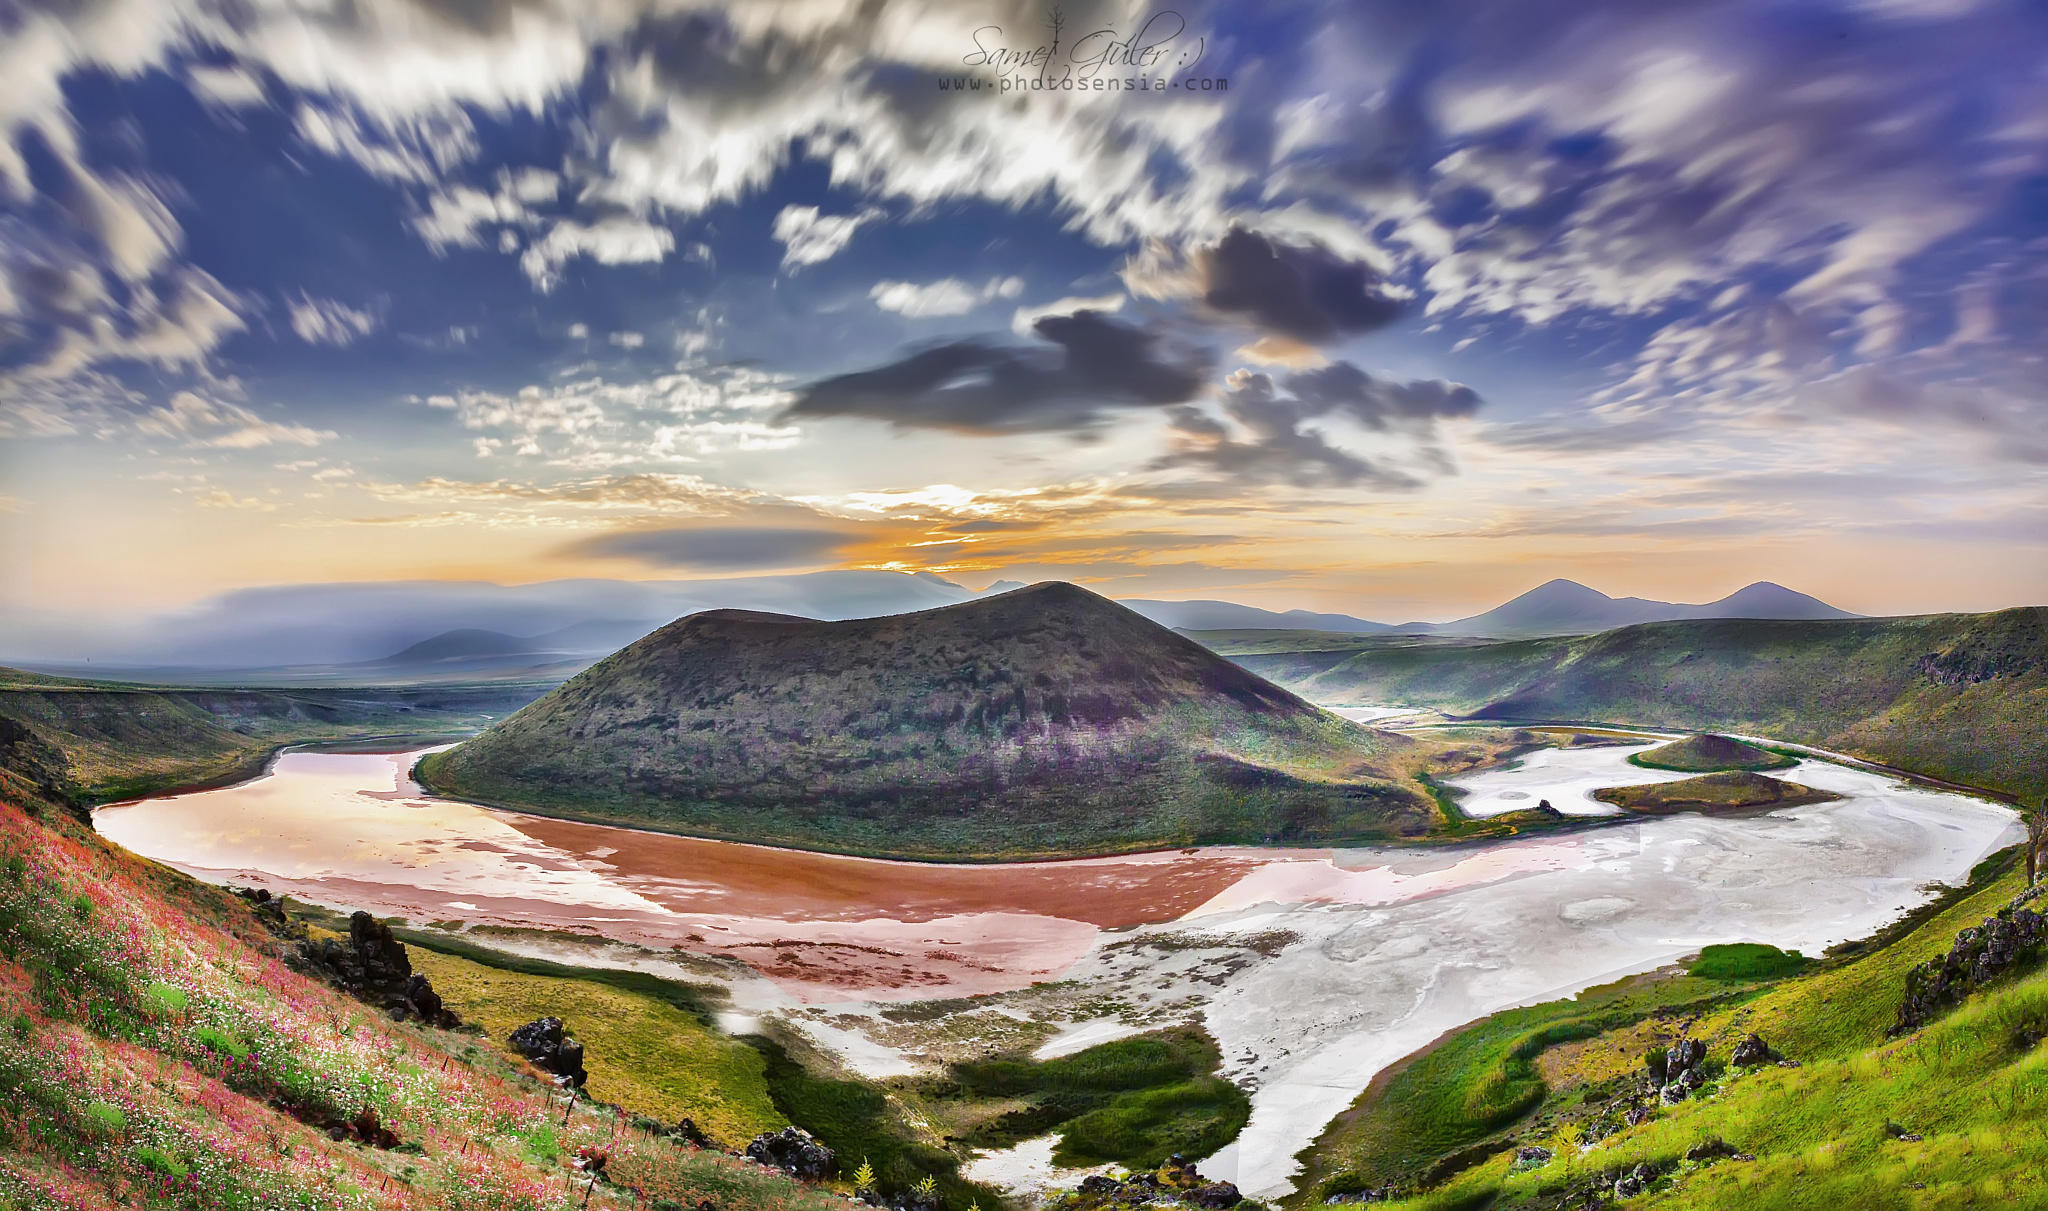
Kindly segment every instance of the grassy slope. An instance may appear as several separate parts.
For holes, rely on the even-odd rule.
[[[414,969],[426,973],[448,1005],[466,1020],[481,1024],[492,1039],[505,1040],[517,1026],[543,1016],[558,1016],[585,1047],[590,1078],[585,1091],[592,1099],[623,1105],[670,1125],[687,1116],[718,1144],[736,1149],[761,1132],[779,1129],[786,1120],[774,1108],[766,1086],[761,1058],[754,1049],[713,1029],[655,993],[582,978],[571,968],[556,975],[532,974],[412,946]]]
[[[193,689],[68,680],[0,669],[0,763],[50,794],[81,804],[108,802],[171,789],[232,781],[256,773],[271,752],[284,743],[379,734],[457,737],[518,709],[542,691],[539,685],[504,684],[418,688]]]
[[[1062,1136],[1054,1157],[1061,1164],[1083,1167],[1112,1161],[1136,1169],[1157,1168],[1172,1154],[1205,1155],[1234,1140],[1250,1116],[1250,1100],[1240,1089],[1215,1075],[1222,1061],[1214,1040],[1198,1027],[1181,1027],[1099,1045],[1048,1061],[1009,1057],[955,1064],[944,1079],[923,1083],[927,1106],[958,1124],[964,1140],[975,1147],[1004,1148],[1055,1130]]]
[[[1208,842],[1295,842],[1421,834],[1433,824],[1434,805],[1411,780],[1429,746],[1337,719],[1125,609],[1072,586],[1045,585],[955,607],[889,618],[823,623],[722,611],[688,617],[614,655],[475,740],[423,762],[422,775],[435,789],[492,804],[694,834],[869,854],[981,858],[1105,852]]]
[[[1757,771],[1788,768],[1798,763],[1798,758],[1724,737],[1706,734],[1687,737],[1632,754],[1627,758],[1631,763],[1645,768],[1698,773],[1734,771]]]
[[[1632,812],[1655,815],[1689,812],[1711,815],[1825,802],[1842,796],[1748,771],[1732,771],[1700,775],[1669,782],[1595,790],[1593,797]]]
[[[2028,607],[1987,614],[1811,622],[1720,620],[1649,624],[1584,637],[1483,643],[1400,640],[1371,645],[1306,675],[1281,677],[1286,686],[1317,701],[1406,703],[1491,718],[1594,720],[1673,729],[1734,731],[1830,748],[1948,780],[2035,799],[2048,793],[2048,733],[2038,723],[2048,712],[2048,607]],[[1256,673],[1294,657],[1253,653],[1234,657]]]
[[[474,1036],[403,1025],[288,970],[280,961],[284,945],[260,927],[244,901],[117,850],[50,801],[8,795],[0,804],[0,1131],[0,1208],[298,1209],[445,1208],[455,1211],[528,1211],[694,1205],[708,1197],[725,1211],[829,1211],[840,1200],[713,1153],[687,1149],[641,1133],[605,1110],[573,1109]],[[359,1120],[366,1113],[401,1139],[393,1149],[333,1142],[321,1126]],[[589,1189],[565,1164],[581,1144],[610,1148],[614,1186]]]
[[[1313,1172],[1332,1190],[1427,1173],[1444,1154],[1473,1147],[1462,1166],[1442,1165],[1433,1188],[1399,1207],[1446,1208],[1576,1206],[1588,1185],[1612,1185],[1612,1174],[1645,1163],[1668,1172],[1639,1206],[1682,1208],[1861,1208],[2038,1205],[2036,1175],[2048,1161],[2048,1049],[2020,1042],[2022,1032],[2048,1027],[2048,971],[2037,971],[1978,994],[1960,1009],[1910,1036],[1887,1039],[1907,969],[1947,950],[1955,934],[2006,904],[2021,886],[2009,851],[1982,866],[1969,891],[1873,946],[1763,987],[1744,978],[1769,975],[1772,963],[1724,963],[1737,978],[1706,1002],[1666,1016],[1625,1015],[1575,1041],[1568,1023],[1585,1020],[1589,998],[1500,1014],[1454,1033],[1442,1046],[1380,1083],[1318,1143]],[[1710,1061],[1725,1061],[1734,1043],[1753,1030],[1802,1066],[1729,1075],[1716,1094],[1663,1109],[1654,1120],[1585,1146],[1582,1130],[1638,1072],[1648,1049],[1687,1034],[1707,1041]],[[1494,1102],[1483,1091],[1503,1085],[1504,1056],[1545,1026],[1560,1036],[1528,1050],[1520,1075],[1531,1092],[1519,1112],[1489,1120],[1471,1111]],[[1723,1139],[1755,1161],[1685,1162],[1682,1154],[1707,1139]],[[1684,998],[1653,976],[1622,984],[1640,1003]],[[1542,1144],[1558,1154],[1549,1166],[1518,1170],[1511,1149],[1518,1144]],[[1886,1123],[1926,1136],[1920,1143],[1891,1140]],[[1704,989],[1712,984],[1689,976],[1678,983]]]

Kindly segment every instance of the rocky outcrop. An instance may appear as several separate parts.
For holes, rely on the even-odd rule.
[[[554,1075],[558,1081],[572,1088],[579,1088],[587,1081],[583,1045],[567,1033],[562,1019],[552,1016],[535,1020],[515,1029],[508,1038],[512,1047],[536,1066]]]
[[[1614,1196],[1617,1201],[1634,1198],[1646,1192],[1654,1176],[1647,1165],[1639,1165],[1633,1170],[1625,1172],[1616,1179],[1614,1186]]]
[[[1681,1102],[1706,1084],[1705,1064],[1706,1048],[1702,1041],[1683,1037],[1670,1048],[1651,1052],[1646,1061],[1646,1070],[1651,1083],[1658,1088],[1660,1099],[1667,1105]]]
[[[460,1017],[447,1009],[425,975],[414,972],[404,945],[395,938],[389,927],[362,910],[352,914],[347,939],[328,938],[301,943],[302,964],[313,972],[358,999],[389,1011],[396,1018],[415,1017],[430,1025],[450,1030],[461,1025]],[[274,903],[265,891],[248,895],[261,911],[264,903]]]
[[[1176,1153],[1155,1171],[1137,1173],[1122,1179],[1093,1175],[1082,1182],[1072,1203],[1080,1211],[1109,1211],[1114,1208],[1179,1205],[1209,1211],[1227,1211],[1247,1202],[1234,1183],[1210,1180],[1198,1174],[1192,1161]],[[1371,1201],[1366,1194],[1345,1194],[1324,1200],[1330,1204]]]
[[[1731,1055],[1730,1063],[1735,1067],[1756,1067],[1775,1061],[1775,1055],[1765,1040],[1758,1034],[1752,1033],[1745,1036],[1736,1046]]]
[[[2006,975],[2034,966],[2048,949],[2048,920],[2039,912],[2018,906],[2024,900],[2017,900],[1980,924],[1963,930],[1955,937],[1949,952],[1909,970],[1892,1034],[1899,1034],[1917,1028],[1962,1002],[1970,993]]]
[[[1532,1168],[1549,1164],[1553,1158],[1553,1152],[1545,1147],[1531,1145],[1519,1148],[1516,1155],[1516,1166]]]
[[[783,1171],[802,1180],[819,1181],[829,1178],[836,1172],[836,1159],[833,1151],[802,1129],[792,1126],[777,1132],[758,1135],[745,1148],[745,1157]]]

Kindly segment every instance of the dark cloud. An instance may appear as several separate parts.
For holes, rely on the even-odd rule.
[[[704,526],[622,531],[583,539],[565,548],[563,553],[586,557],[633,559],[650,565],[711,571],[731,571],[790,567],[832,558],[855,540],[847,532],[800,527],[739,525],[735,526]]]
[[[1174,405],[1194,398],[1206,385],[1212,362],[1206,351],[1088,309],[1068,315],[1046,315],[1032,326],[1043,345],[1021,346],[979,337],[932,346],[876,368],[825,379],[802,390],[783,418],[864,417],[903,426],[982,434],[1089,429],[1111,408]]]
[[[1291,245],[1242,228],[1233,228],[1215,245],[1196,254],[1203,303],[1214,312],[1243,319],[1270,333],[1312,346],[1383,327],[1400,315],[1400,301],[1388,295],[1376,270],[1361,262],[1347,261],[1319,244]]]
[[[1378,378],[1345,361],[1290,375],[1278,383],[1267,374],[1242,370],[1233,375],[1220,399],[1227,421],[1193,406],[1176,407],[1169,416],[1178,447],[1154,463],[1155,469],[1202,468],[1236,481],[1346,487],[1364,485],[1401,490],[1420,486],[1427,474],[1446,474],[1452,470],[1447,458],[1431,442],[1439,419],[1473,415],[1481,399],[1470,387],[1440,380],[1398,381]],[[1331,443],[1320,431],[1306,426],[1319,419],[1346,419],[1376,431],[1397,431],[1420,441],[1413,467],[1405,469],[1367,460]]]

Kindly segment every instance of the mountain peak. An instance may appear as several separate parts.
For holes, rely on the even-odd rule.
[[[485,802],[715,837],[910,857],[1055,855],[1229,840],[1306,840],[1398,835],[1430,827],[1434,806],[1396,773],[1390,754],[1415,742],[1345,722],[1185,638],[1083,587],[1055,580],[934,610],[877,618],[819,622],[733,610],[694,615],[634,643],[473,740],[433,759],[422,772],[431,785]]]

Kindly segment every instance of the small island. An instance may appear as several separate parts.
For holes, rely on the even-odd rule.
[[[1729,771],[1756,771],[1787,768],[1797,764],[1797,758],[1718,734],[1698,734],[1632,754],[1629,758],[1630,763],[1646,768],[1693,773],[1705,773]]]
[[[1663,783],[1603,789],[1593,792],[1594,798],[1633,813],[1658,816],[1690,812],[1708,815],[1732,815],[1837,800],[1840,795],[1746,771],[1731,771]]]

